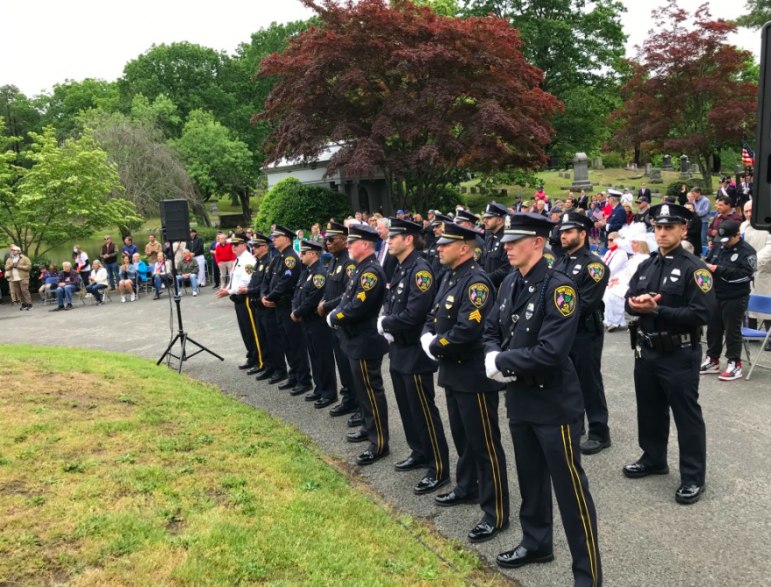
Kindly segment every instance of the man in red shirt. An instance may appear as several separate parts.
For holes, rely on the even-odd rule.
[[[228,289],[229,278],[232,273],[235,259],[236,257],[229,242],[224,234],[218,234],[218,243],[215,248],[214,255],[215,259],[220,271],[220,280],[221,288]]]
[[[729,220],[734,221],[741,225],[742,219],[740,215],[735,212],[730,197],[722,195],[718,195],[715,202],[715,207],[718,213],[712,220],[708,229],[709,247],[712,247],[714,238],[718,235],[718,230],[720,226],[724,221]]]

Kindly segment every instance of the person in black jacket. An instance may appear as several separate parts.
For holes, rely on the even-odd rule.
[[[197,231],[195,228],[191,228],[190,233],[190,239],[186,244],[186,248],[191,251],[199,267],[198,278],[198,286],[203,288],[206,284],[206,263],[204,253],[204,243],[202,238],[197,235]]]
[[[702,243],[702,220],[695,212],[695,208],[692,203],[688,203],[684,206],[694,214],[688,223],[686,240],[694,247],[694,256],[701,257],[703,248]]]
[[[500,241],[504,233],[505,220],[510,214],[504,205],[492,203],[487,206],[483,217],[483,221],[487,230],[485,236],[485,247],[484,270],[489,275],[494,287],[497,288],[511,269],[506,256],[506,252]]]
[[[270,380],[274,375],[285,371],[285,362],[283,353],[280,346],[275,343],[279,331],[274,309],[264,307],[261,300],[263,283],[269,276],[270,257],[268,251],[267,238],[261,231],[253,234],[252,249],[256,261],[249,285],[241,292],[247,295],[249,308],[254,314],[258,343],[262,351],[262,369],[257,364],[251,369],[246,374],[257,374],[256,381]],[[273,344],[268,343],[271,339],[275,340]]]

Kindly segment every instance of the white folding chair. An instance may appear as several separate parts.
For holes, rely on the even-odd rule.
[[[750,364],[750,371],[745,380],[749,380],[761,354],[771,338],[771,326],[767,326],[768,330],[766,331],[742,327],[741,332],[747,358]],[[771,318],[771,296],[767,296],[756,294],[751,294],[748,305],[748,312],[767,315],[768,317],[767,325]],[[754,361],[751,355],[749,341],[761,341],[761,344],[755,355]]]

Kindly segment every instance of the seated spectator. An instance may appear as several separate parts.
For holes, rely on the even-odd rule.
[[[89,276],[89,283],[86,287],[86,291],[92,295],[97,302],[97,306],[101,306],[103,303],[102,290],[106,290],[108,287],[109,280],[106,268],[102,267],[100,261],[94,260],[92,270]]]
[[[197,290],[198,286],[197,281],[199,268],[197,262],[193,257],[191,251],[185,249],[182,262],[176,266],[177,272],[177,281],[180,286],[186,281],[190,281],[193,291],[193,296],[197,296]]]
[[[118,286],[121,296],[121,302],[126,303],[126,293],[130,294],[132,303],[137,298],[134,289],[136,281],[136,266],[130,262],[130,259],[127,253],[123,253],[123,262],[119,271],[119,279]]]
[[[25,255],[21,251],[20,247],[12,244],[10,253],[5,263],[5,274],[14,293],[16,298],[21,302],[20,310],[28,310],[32,308],[32,303],[29,288],[29,278],[32,267],[31,260]]]
[[[630,225],[634,222],[635,214],[632,207],[631,203],[625,202],[622,205],[626,213],[626,225]]]
[[[154,300],[160,299],[161,290],[163,286],[172,286],[172,274],[170,262],[166,260],[164,253],[159,253],[156,262],[152,267],[152,274],[155,293]]]
[[[40,301],[45,302],[46,292],[52,288],[52,284],[45,284],[46,279],[58,278],[58,266],[55,264],[50,264],[48,268],[41,266],[41,271],[39,279],[42,285],[39,289]]]
[[[62,270],[59,274],[59,283],[56,291],[57,299],[57,308],[51,311],[59,311],[72,309],[72,293],[78,291],[80,284],[80,278],[78,272],[73,269],[71,262],[64,262],[62,265]],[[66,297],[66,309],[64,303]]]
[[[91,268],[88,255],[81,249],[79,245],[74,245],[73,250],[73,262],[75,267],[78,272],[83,283],[88,283],[91,270]]]
[[[229,278],[232,273],[234,264],[236,257],[232,249],[231,245],[226,239],[223,233],[218,236],[218,242],[214,252],[215,263],[218,268],[220,277],[220,283],[223,288],[228,288]]]
[[[297,238],[294,239],[293,244],[294,251],[299,254],[300,250],[300,244],[304,238],[304,232],[301,230],[297,230]],[[357,219],[360,220],[361,214],[357,212]]]
[[[129,255],[129,258],[132,258],[133,254],[138,253],[138,247],[133,244],[133,239],[130,235],[124,238],[124,246],[122,252]]]
[[[135,253],[132,258],[132,265],[134,265],[136,274],[135,283],[135,289],[138,289],[139,285],[148,278],[148,272],[149,272],[147,264],[141,260],[139,253]]]
[[[162,247],[161,243],[156,240],[155,236],[151,234],[149,237],[149,241],[145,248],[145,254],[147,258],[147,263],[154,265],[157,261],[158,254],[162,252]]]

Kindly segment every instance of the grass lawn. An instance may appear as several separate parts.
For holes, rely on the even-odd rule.
[[[0,345],[3,358],[0,410],[0,585],[143,586],[173,585],[370,586],[466,585],[469,579],[486,586],[509,584],[502,576],[486,573],[476,555],[434,533],[423,523],[391,511],[348,476],[332,467],[309,440],[281,421],[245,405],[215,387],[196,382],[146,360],[126,355],[61,348]],[[453,564],[457,571],[420,543],[418,537]]]

